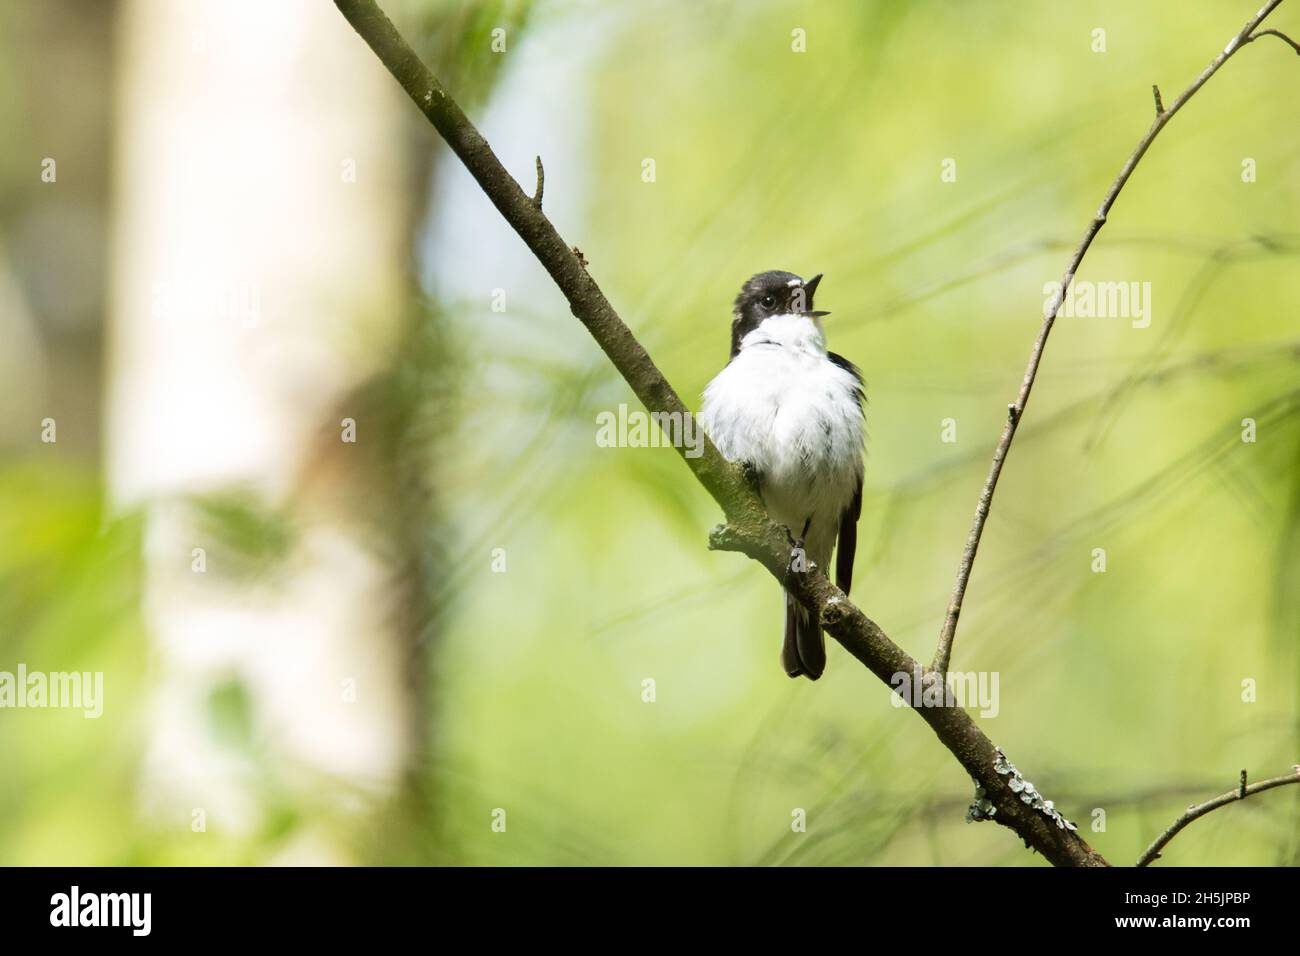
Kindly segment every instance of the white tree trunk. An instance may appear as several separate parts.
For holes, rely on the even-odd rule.
[[[354,386],[377,368],[400,322],[410,212],[397,206],[406,175],[400,92],[330,4],[310,0],[133,0],[123,8],[116,197],[106,444],[109,481],[116,504],[146,510],[146,619],[156,651],[151,738],[143,785],[147,809],[165,830],[205,818],[207,833],[245,834],[260,825],[269,784],[297,795],[384,792],[398,780],[410,743],[400,670],[404,658],[388,612],[390,571],[366,549],[364,535],[350,519],[346,486],[303,507],[297,490],[312,445],[324,435],[346,456],[367,440],[366,421],[357,421],[357,445],[343,443],[336,407]],[[274,576],[233,577],[185,496],[243,488],[269,509],[290,508],[301,531]],[[252,706],[254,746],[238,746],[215,731],[208,704],[212,689],[233,679],[242,682]],[[293,860],[338,860],[329,838],[308,832],[286,855]],[[357,786],[319,787],[322,773]]]

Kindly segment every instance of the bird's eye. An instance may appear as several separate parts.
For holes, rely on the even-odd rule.
[[[769,294],[762,297],[760,304],[766,309],[770,310],[775,306],[776,302],[775,297]]]

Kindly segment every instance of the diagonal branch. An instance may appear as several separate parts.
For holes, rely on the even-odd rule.
[[[947,672],[963,602],[998,481],[1037,376],[1047,341],[1071,283],[1092,242],[1106,221],[1117,198],[1155,138],[1178,112],[1241,47],[1265,33],[1273,34],[1277,31],[1252,32],[1283,0],[1269,0],[1187,88],[1165,110],[1157,87],[1153,87],[1157,116],[1112,183],[1071,258],[1057,292],[1045,312],[1043,322],[1034,343],[1016,400],[1008,406],[1007,418],[979,499],[973,523],[961,556],[955,584],[931,666],[939,675]]]
[[[577,316],[649,412],[689,415],[689,411],[602,293],[579,257],[561,237],[540,208],[503,167],[489,145],[372,0],[335,0],[336,6],[427,117],[553,279]],[[692,459],[677,449],[692,472],[723,510],[729,524],[713,531],[710,547],[741,552],[760,562],[818,617],[825,629],[870,671],[887,684],[898,676],[922,673],[921,665],[909,656],[822,574],[788,574],[789,548],[784,530],[772,523],[758,497],[743,475],[706,440],[703,454]],[[914,709],[977,784],[980,813],[1012,829],[1023,841],[1055,865],[1104,866],[1107,862],[1072,830],[1029,798],[1023,780],[964,709],[956,706],[925,706],[914,693]]]
[[[1161,834],[1141,856],[1136,863],[1136,867],[1145,867],[1160,858],[1162,850],[1181,830],[1194,821],[1219,808],[1261,792],[1281,786],[1300,783],[1300,765],[1295,765],[1291,773],[1249,785],[1246,784],[1246,771],[1242,770],[1241,785],[1237,788],[1198,805],[1191,806],[1169,827]]]

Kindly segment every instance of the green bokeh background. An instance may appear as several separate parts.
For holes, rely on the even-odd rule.
[[[836,645],[819,683],[788,681],[779,666],[781,592],[756,564],[704,548],[718,511],[670,451],[596,447],[596,414],[636,400],[553,290],[497,314],[486,295],[464,300],[432,281],[414,305],[436,347],[410,350],[392,374],[423,361],[444,384],[432,409],[420,389],[382,390],[401,442],[417,443],[441,505],[417,533],[439,542],[445,559],[427,586],[438,636],[429,656],[429,747],[413,756],[410,788],[353,816],[267,785],[268,824],[252,838],[170,831],[136,809],[143,711],[119,704],[97,722],[54,712],[0,712],[0,863],[264,863],[300,826],[325,818],[359,863],[1040,865],[1005,828],[963,822],[972,784],[931,733]],[[1170,103],[1255,10],[1251,3],[846,3],[534,3],[513,49],[578,30],[598,33],[583,101],[536,103],[558,125],[584,115],[586,167],[548,177],[547,206],[588,257],[592,274],[689,405],[726,360],[730,301],[743,278],[768,267],[827,274],[818,295],[832,347],[860,365],[868,384],[870,440],[854,598],[912,656],[929,659],[981,483],[1041,317],[1044,283],[1055,281],[1109,184],[1153,117],[1152,82]],[[984,730],[1113,863],[1129,863],[1185,805],[1299,762],[1300,622],[1300,127],[1294,121],[1300,66],[1283,44],[1267,39],[1240,52],[1161,134],[1122,195],[1077,279],[1152,283],[1151,327],[1113,318],[1061,318],[997,496],[963,614],[953,668],[999,673],[1001,700]],[[0,668],[34,657],[107,673],[118,700],[143,699],[151,680],[140,616],[139,520],[104,510],[98,461],[59,457],[30,441],[0,458]],[[1169,863],[1293,865],[1300,860],[1300,788],[1277,790],[1199,822],[1170,847]],[[424,45],[491,98],[482,28]],[[230,747],[255,747],[238,689],[213,688],[213,721],[234,723]],[[1300,34],[1300,5],[1283,4],[1271,25]],[[807,810],[808,833],[791,832],[791,809]],[[790,52],[793,28],[806,29],[807,53]],[[490,828],[494,807],[508,811],[506,833]],[[1257,441],[1241,441],[1244,418],[1257,420]],[[1243,158],[1255,160],[1258,181],[1242,182]],[[944,419],[955,420],[956,442],[940,440]],[[10,85],[5,110],[25,109]]]

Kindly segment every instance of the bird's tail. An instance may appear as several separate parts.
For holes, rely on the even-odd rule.
[[[791,677],[804,676],[816,681],[823,673],[826,661],[824,634],[819,624],[812,616],[790,593],[786,592],[786,618],[782,657],[782,662],[786,672]]]

